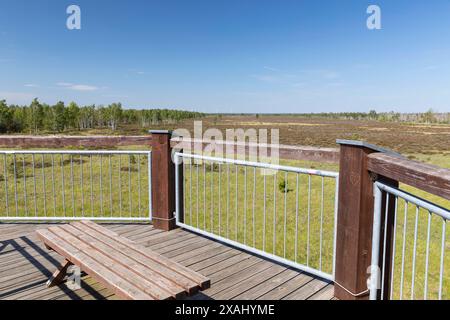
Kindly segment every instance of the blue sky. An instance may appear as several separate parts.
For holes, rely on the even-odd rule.
[[[0,98],[12,103],[29,103],[34,96],[47,103],[76,101],[80,104],[106,104],[119,100],[127,107],[156,107],[179,108],[209,112],[334,112],[370,110],[412,112],[428,110],[450,111],[450,0],[423,1],[302,0],[206,0],[123,1],[87,0],[0,0]],[[380,5],[382,12],[382,30],[368,30],[366,26],[367,8],[371,4]],[[66,8],[72,4],[80,5],[82,30],[66,29]]]

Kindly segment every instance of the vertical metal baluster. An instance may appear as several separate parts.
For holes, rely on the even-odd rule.
[[[239,170],[237,165],[235,165],[235,240],[238,241],[238,170]]]
[[[190,176],[189,182],[190,184],[189,201],[190,206],[189,204],[190,221],[190,225],[193,226],[192,221],[192,159],[189,159],[189,164],[190,168],[189,172]]]
[[[306,265],[309,266],[310,240],[310,218],[311,200],[311,175],[308,175],[308,207],[307,226],[307,261]]]
[[[35,155],[33,152],[32,157],[32,162],[33,170],[32,168],[33,180],[33,184],[34,190],[33,188],[34,195],[33,193],[34,199],[34,205],[35,217],[37,217],[37,201],[36,182],[35,165]]]
[[[218,223],[219,227],[219,235],[221,235],[221,165],[220,163],[218,164],[219,168],[219,189],[218,187],[219,193],[219,209],[218,207],[219,213],[219,219]]]
[[[402,300],[403,296],[403,288],[405,259],[406,240],[407,222],[407,215],[408,207],[408,203],[405,199],[404,220],[403,236],[402,255],[402,261],[401,265],[402,271],[401,270],[400,290],[400,300]]]
[[[394,278],[395,264],[396,246],[397,220],[398,202],[398,198],[396,195],[395,200],[394,220],[394,227],[393,242],[392,265],[391,277],[390,294],[390,300],[393,300],[394,284]]]
[[[335,277],[336,263],[336,258],[335,260],[336,255],[337,231],[338,210],[339,187],[339,176],[335,178],[335,182],[334,203],[334,208],[333,227],[334,231],[333,234],[333,246],[332,267],[332,273],[333,277]]]
[[[203,217],[204,225],[203,230],[207,231],[206,230],[206,162],[204,161],[202,162],[203,166],[203,204]]]
[[[256,245],[256,237],[255,218],[255,212],[256,194],[256,167],[254,167],[253,170],[253,190],[252,209],[252,223],[253,241],[253,246],[255,249]]]
[[[186,211],[187,213],[186,206],[187,201],[186,190],[187,190],[186,187],[187,183],[186,182],[187,175],[186,174],[186,167],[184,158],[183,158],[180,160],[184,162],[182,163],[183,167],[183,204],[183,218],[187,217],[186,216]],[[186,223],[186,219],[184,219],[185,224]]]
[[[244,169],[244,244],[247,245],[247,231],[246,233],[247,225],[247,166],[245,166]]]
[[[66,217],[66,211],[65,194],[65,190],[64,173],[64,156],[65,155],[61,154],[61,169],[62,185],[61,183],[62,189],[62,193],[63,207],[64,217]]]
[[[283,249],[283,255],[285,259],[286,257],[286,240],[287,222],[287,202],[288,184],[288,174],[289,173],[285,172],[285,178],[286,184],[285,182],[284,199],[284,224]]]
[[[56,199],[55,186],[54,169],[54,154],[51,154],[52,178],[52,188],[53,202],[54,216],[56,216]]]
[[[111,160],[112,155],[110,153],[109,155],[109,188],[110,202],[110,206],[111,218],[113,215],[113,207],[112,190],[112,158]]]
[[[276,213],[277,199],[276,194],[277,196],[277,190],[276,186],[277,178],[277,172],[274,173],[273,186],[273,250],[272,250],[274,255],[276,252],[276,230],[277,220]]]
[[[431,223],[432,213],[430,210],[428,213],[427,236],[426,251],[425,271],[424,280],[424,300],[427,300],[428,288],[428,277],[429,259],[430,239],[431,227]]]
[[[386,261],[386,252],[387,240],[388,218],[389,198],[389,194],[385,192],[386,198],[385,210],[384,217],[384,226],[383,247],[383,252],[381,276],[382,276],[381,281],[381,300],[383,300],[384,294],[385,269]]]
[[[412,271],[411,290],[411,300],[415,299],[414,298],[414,291],[415,279],[416,261],[417,241],[418,226],[419,212],[419,206],[416,206],[416,210],[414,238],[413,258],[412,267]]]
[[[199,228],[199,163],[197,163],[196,166],[196,218],[197,228]]]
[[[90,197],[91,213],[91,217],[94,217],[95,214],[94,209],[93,192],[93,176],[92,159],[92,154],[89,155],[90,167]]]
[[[104,217],[103,210],[103,156],[104,155],[100,154],[100,170],[99,174],[100,194],[100,208],[101,216]]]
[[[42,167],[41,169],[43,185],[43,195],[44,199],[43,203],[44,207],[44,212],[45,216],[47,216],[46,199],[46,184],[45,171],[45,167],[44,154],[41,154],[41,160]]]
[[[128,167],[129,175],[129,199],[130,215],[128,216],[132,217],[132,210],[133,212],[132,205],[132,197],[131,176],[131,156],[130,154],[128,155],[129,159],[129,169]]]
[[[22,158],[22,166],[24,182],[24,207],[27,218],[29,216],[27,202],[27,193],[26,170],[25,159],[25,155],[23,155]]]
[[[227,189],[226,202],[226,237],[229,239],[229,200],[230,190],[229,186],[230,180],[230,168],[229,164],[226,164],[227,168],[227,186],[226,191]]]
[[[210,179],[211,185],[211,190],[210,195],[211,193],[211,217],[210,215],[211,222],[210,229],[212,234],[214,231],[214,196],[213,187],[214,171],[213,164],[211,161],[211,181]]]
[[[442,234],[441,253],[440,269],[439,288],[438,299],[441,300],[442,300],[443,283],[444,269],[444,258],[445,254],[446,238],[446,221],[447,220],[443,219]]]
[[[137,155],[138,161],[137,160],[138,166],[137,164],[138,171],[138,217],[141,217],[141,177],[140,166],[141,168],[140,154]]]
[[[15,198],[15,202],[16,216],[18,216],[18,198],[17,181],[17,177],[16,160],[16,156],[17,155],[13,154],[14,173],[14,182]]]
[[[298,200],[299,194],[299,175],[297,172],[296,177],[296,211],[295,230],[295,237],[294,250],[295,260],[294,260],[297,264],[298,254],[298,225],[299,205],[299,198]]]
[[[152,173],[152,162],[151,157],[152,153],[150,152],[149,151],[147,158],[148,156],[148,193],[149,193],[148,197],[149,201],[149,216],[151,221],[152,219],[153,210],[152,207],[152,196],[153,198],[152,191],[152,179],[151,181]],[[184,207],[185,205],[185,201],[183,200],[183,201]],[[185,188],[183,188],[183,193],[184,193]],[[185,213],[185,210],[183,210],[183,213]],[[183,187],[184,185],[184,180],[183,182]],[[183,167],[184,169],[184,165],[183,163]],[[183,197],[183,198],[184,199],[184,194]]]
[[[73,156],[71,153],[70,157],[71,173],[71,179],[72,197],[72,201],[73,213],[73,217],[75,217],[76,213],[75,207],[74,190],[74,186],[73,163]]]
[[[319,248],[319,270],[322,271],[322,260],[323,240],[323,225],[324,205],[324,178],[322,175],[321,180],[321,199],[320,218],[320,233],[319,238],[320,236],[319,243],[320,241]]]
[[[118,154],[119,161],[118,166],[119,190],[119,216],[122,217],[122,187],[121,170],[121,154]]]
[[[80,182],[81,198],[82,216],[83,218],[84,216],[84,194],[83,183],[84,185],[83,176],[83,161],[81,153],[80,155]]]
[[[4,157],[4,173],[5,191],[6,209],[7,215],[9,218],[9,211],[8,194],[8,184],[7,167],[7,156],[5,152]]]
[[[266,232],[266,171],[267,170],[263,169],[263,187],[264,193],[263,191],[264,196],[263,209],[263,251],[265,251],[266,245],[266,236],[265,238]]]

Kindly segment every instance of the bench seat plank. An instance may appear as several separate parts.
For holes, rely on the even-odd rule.
[[[96,248],[92,247],[79,239],[70,234],[67,230],[71,226],[67,226],[63,227],[52,227],[48,229],[61,238],[65,239],[76,247],[83,251],[86,254],[110,270],[123,279],[147,294],[158,300],[163,300],[170,299],[172,295],[167,291],[148,281],[138,276],[128,268],[108,257]]]
[[[189,279],[193,280],[202,290],[208,289],[210,286],[210,280],[207,278],[178,263],[155,252],[126,238],[122,237],[111,231],[98,225],[93,222],[89,221],[83,221],[79,223],[81,223],[92,228],[114,240],[127,246],[133,250],[137,252],[174,271],[184,276]]]
[[[160,278],[168,279],[172,283],[170,286],[175,286],[182,289],[180,291],[186,291],[189,295],[197,293],[199,288],[197,283],[170,269],[162,265],[147,257],[142,253],[134,250],[90,228],[80,223],[73,223],[72,226],[98,240],[99,244],[102,248],[106,246],[111,249],[117,250],[119,254],[123,255],[132,260],[134,264],[142,265],[149,269],[149,272],[156,273]]]
[[[111,288],[115,294],[122,298],[138,300],[157,300],[180,298],[210,287],[210,280],[194,271],[175,262],[110,230],[90,221],[81,221],[65,225],[53,226],[46,229],[38,230],[37,234],[48,248],[53,250],[65,257],[68,262],[77,266],[82,270],[104,285]],[[60,274],[56,276],[63,278],[64,274]]]
[[[84,271],[100,282],[112,288],[114,293],[126,299],[143,300],[154,300],[150,295],[146,294],[134,286],[123,280],[111,271],[82,252],[63,239],[58,237],[48,230],[38,230],[37,232],[43,241],[48,244],[51,248]]]
[[[93,247],[116,262],[137,275],[143,278],[164,291],[168,291],[174,298],[181,298],[187,295],[182,287],[164,277],[163,277],[144,265],[138,263],[134,260],[128,257],[119,251],[105,245],[91,236],[77,229],[69,225],[65,226],[65,230],[82,241]]]

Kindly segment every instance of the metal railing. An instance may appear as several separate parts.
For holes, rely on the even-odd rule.
[[[81,219],[100,220],[118,220],[147,221],[151,220],[151,151],[43,151],[0,151],[0,220],[77,220]]]
[[[404,299],[408,295],[410,299],[448,299],[450,295],[450,287],[448,281],[449,275],[445,273],[446,258],[447,243],[446,224],[450,217],[450,211],[437,205],[406,192],[379,182],[375,182],[374,189],[375,202],[372,247],[371,278],[370,285],[370,298],[373,300],[387,296],[391,299]],[[393,220],[392,253],[390,258],[386,255],[389,238],[387,234],[388,222]],[[389,201],[395,201],[394,206],[393,217],[389,217]],[[380,271],[378,266],[382,266]]]
[[[176,221],[178,226],[221,241],[231,245],[299,269],[328,280],[334,280],[334,257],[335,253],[338,180],[338,172],[332,172],[253,162],[181,153],[175,153],[176,209]]]

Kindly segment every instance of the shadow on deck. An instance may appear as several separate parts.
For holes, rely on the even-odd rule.
[[[105,224],[108,228],[204,275],[211,279],[211,288],[188,298],[196,300],[213,299],[231,299],[270,300],[291,299],[295,300],[314,299],[327,300],[333,298],[333,284],[305,273],[290,268],[181,229],[165,232],[158,230],[147,224]],[[37,238],[34,231],[47,226],[47,224],[32,224],[24,223],[18,224],[0,223],[0,299],[50,300],[57,299],[116,299],[115,295],[95,280],[86,275],[82,276],[81,289],[73,291],[64,285],[46,289],[45,283],[56,268],[64,261],[58,254],[47,250]]]

